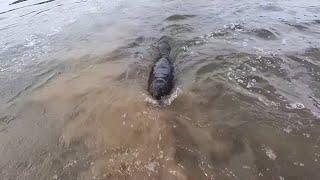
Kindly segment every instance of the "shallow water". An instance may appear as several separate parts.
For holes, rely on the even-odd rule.
[[[9,1],[0,0],[0,160],[0,179],[235,179],[290,180],[307,179],[316,180],[320,178],[320,133],[319,129],[320,105],[320,1],[266,1],[204,0],[197,1],[165,0],[143,0],[129,1],[123,0],[93,1],[29,0]],[[175,88],[172,94],[166,101],[166,106],[158,106],[146,92],[149,72],[157,54],[156,43],[163,35],[170,36],[175,70]]]

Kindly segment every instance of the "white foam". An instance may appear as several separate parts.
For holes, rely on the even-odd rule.
[[[145,165],[145,168],[152,172],[157,172],[159,167],[160,166],[158,162],[152,162],[147,165]]]
[[[292,128],[289,126],[285,128],[284,127],[283,131],[289,134],[292,132]]]
[[[298,103],[292,103],[288,106],[286,107],[289,109],[304,109],[305,108],[304,104],[300,103],[296,102]]]
[[[275,160],[277,157],[273,150],[269,147],[265,147],[264,149],[265,149],[266,154],[271,160]]]

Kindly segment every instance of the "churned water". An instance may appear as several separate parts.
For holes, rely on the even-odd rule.
[[[297,0],[211,0],[64,0],[22,0],[0,1],[0,179],[163,179],[264,180],[320,180],[320,0],[301,1]],[[162,36],[171,36],[175,72],[175,89],[162,106],[157,106],[146,90],[149,73],[157,54],[156,43]]]

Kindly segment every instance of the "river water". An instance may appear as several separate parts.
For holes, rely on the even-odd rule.
[[[301,1],[297,0],[211,0],[69,0],[65,1],[59,0],[0,0],[0,179],[169,179],[258,180],[316,180],[320,178],[320,0]],[[148,76],[157,54],[156,43],[164,35],[172,38],[171,44],[175,70],[175,88],[166,107],[155,106],[146,89]]]

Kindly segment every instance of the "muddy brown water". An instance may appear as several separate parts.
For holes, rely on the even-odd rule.
[[[0,179],[166,179],[196,180],[200,179],[227,180],[239,179],[266,180],[285,180],[320,179],[320,83],[320,23],[320,1],[265,1],[203,0],[197,1],[161,0],[59,1],[21,0],[9,2],[0,0],[0,142]],[[175,69],[175,88],[168,104],[163,107],[156,107],[146,91],[150,69],[157,54],[156,43],[163,35],[172,37],[172,53]]]

